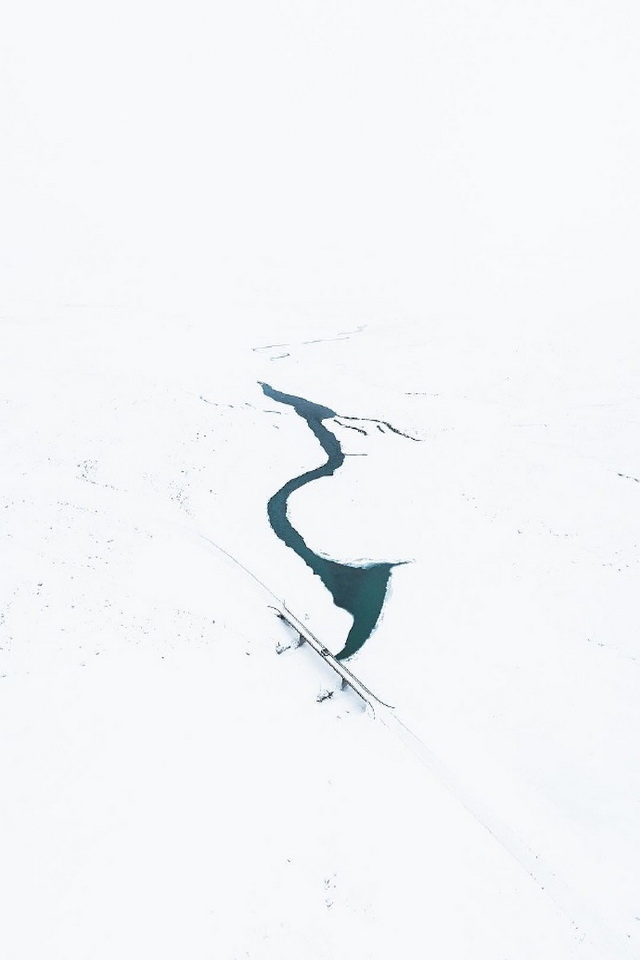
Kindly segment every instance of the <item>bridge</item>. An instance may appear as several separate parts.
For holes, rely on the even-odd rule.
[[[371,711],[375,718],[377,708],[394,709],[391,705],[386,703],[379,698],[340,661],[336,659],[330,651],[282,602],[279,606],[269,605],[280,619],[289,625],[327,664],[341,679],[343,686],[348,686],[360,697]]]

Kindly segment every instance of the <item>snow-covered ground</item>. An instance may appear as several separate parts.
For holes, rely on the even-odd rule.
[[[239,960],[423,960],[622,960],[640,955],[640,328],[638,324],[638,15],[632,3],[370,3],[113,4],[99,11],[69,0],[53,6],[35,1],[3,8],[0,272],[0,772],[0,954],[10,960],[132,960],[140,957]],[[342,416],[331,424],[349,457],[334,476],[307,485],[291,497],[290,517],[313,549],[338,561],[398,561],[379,628],[348,666],[394,710],[371,716],[307,646],[277,654],[288,633],[268,605],[280,598],[335,652],[350,626],[321,584],[270,530],[265,503],[286,480],[318,465],[323,453],[300,417],[264,397],[259,382],[330,407]]]

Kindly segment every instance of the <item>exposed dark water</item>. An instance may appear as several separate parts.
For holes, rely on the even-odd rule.
[[[296,552],[320,579],[331,594],[336,605],[353,615],[353,623],[343,647],[337,655],[337,659],[346,659],[358,651],[370,636],[378,621],[383,607],[391,571],[396,563],[373,563],[359,566],[334,562],[313,552],[287,517],[287,500],[293,492],[316,479],[331,476],[343,464],[345,457],[337,438],[323,423],[338,415],[331,409],[296,396],[285,394],[264,383],[260,383],[264,394],[276,402],[290,405],[306,422],[327,454],[327,461],[320,466],[288,481],[268,502],[268,516],[274,532],[286,545]]]

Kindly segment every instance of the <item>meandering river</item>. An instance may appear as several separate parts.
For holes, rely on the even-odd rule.
[[[334,603],[353,616],[353,623],[342,649],[336,655],[338,659],[345,659],[356,653],[371,635],[379,619],[384,603],[391,571],[396,563],[373,563],[360,565],[342,564],[321,556],[310,549],[301,535],[293,526],[288,517],[288,499],[294,491],[319,478],[332,476],[343,463],[345,458],[339,440],[323,423],[338,415],[331,409],[303,398],[283,393],[264,383],[260,383],[263,393],[274,401],[291,406],[299,416],[305,420],[327,455],[325,463],[288,481],[270,499],[267,507],[270,524],[277,536],[304,561],[321,580],[333,598]]]

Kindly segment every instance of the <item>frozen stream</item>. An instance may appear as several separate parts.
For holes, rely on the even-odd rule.
[[[377,624],[384,602],[391,571],[396,563],[374,563],[363,565],[342,564],[328,559],[312,551],[288,518],[287,509],[288,499],[293,492],[321,477],[331,477],[346,459],[337,437],[324,425],[324,421],[334,418],[337,414],[329,408],[296,396],[285,394],[261,382],[262,391],[272,400],[291,406],[306,422],[327,454],[327,461],[320,466],[288,481],[268,501],[268,516],[274,532],[286,545],[296,552],[320,579],[331,594],[335,604],[352,615],[353,623],[343,647],[337,655],[337,659],[345,659],[356,653],[368,639]]]

